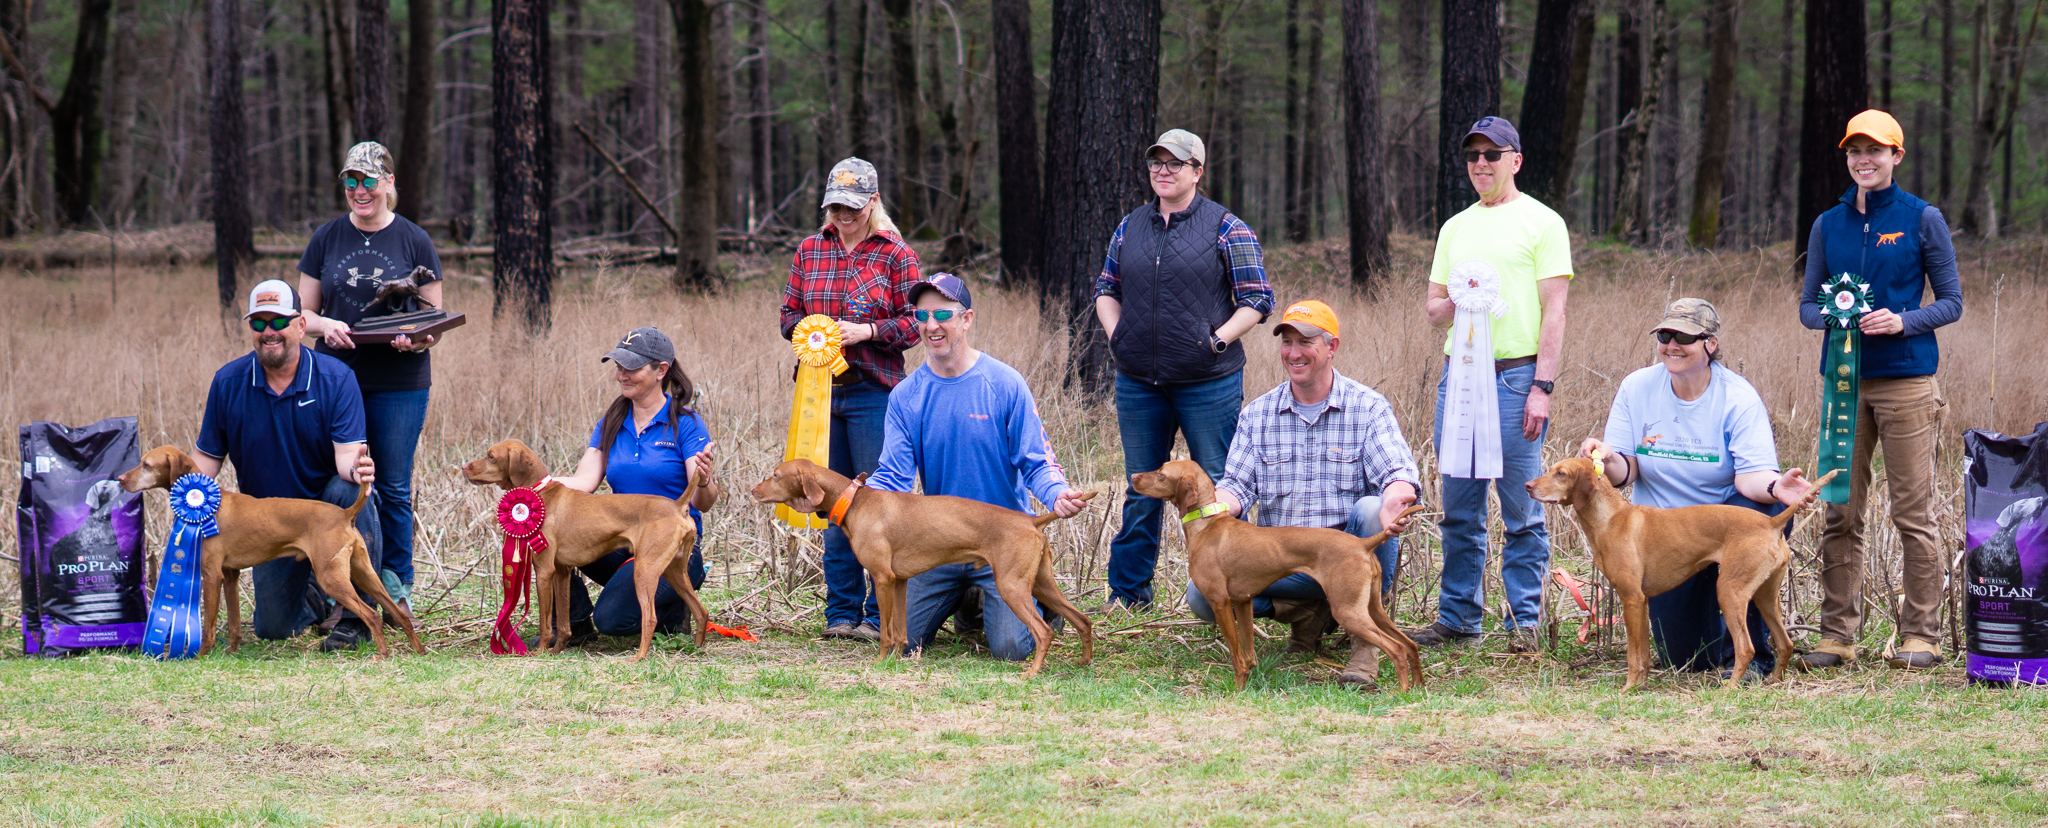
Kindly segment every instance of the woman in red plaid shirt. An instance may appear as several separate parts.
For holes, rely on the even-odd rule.
[[[848,157],[830,172],[822,205],[827,217],[818,233],[802,241],[794,258],[780,313],[781,333],[786,339],[800,319],[820,313],[838,321],[850,370],[835,378],[832,399],[829,468],[847,476],[873,472],[878,468],[889,392],[905,377],[903,352],[918,342],[907,292],[920,280],[918,259],[880,203],[877,170],[866,160]],[[835,526],[826,528],[823,567],[826,586],[825,638],[877,641],[879,612],[870,584],[843,531]]]

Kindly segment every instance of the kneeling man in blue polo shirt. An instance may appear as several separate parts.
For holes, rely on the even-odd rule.
[[[245,320],[251,329],[252,353],[229,362],[213,376],[193,459],[200,473],[217,477],[224,459],[234,464],[240,492],[257,498],[282,497],[320,500],[345,507],[355,502],[360,484],[373,482],[373,464],[367,451],[363,403],[355,375],[344,363],[301,346],[306,328],[295,292],[284,281],[268,280],[253,287]],[[254,607],[251,616],[256,637],[275,640],[293,637],[320,619],[325,601],[307,600],[313,582],[310,563],[301,559],[280,559],[253,568]],[[370,635],[365,622],[350,615],[342,619],[321,646],[323,651],[352,647]],[[370,549],[381,547],[375,492],[354,521]]]
[[[1061,517],[1073,516],[1087,505],[1067,483],[1049,444],[1028,385],[1016,369],[972,347],[970,338],[974,315],[970,290],[958,277],[940,273],[910,289],[916,325],[928,355],[925,362],[890,393],[879,467],[867,484],[878,490],[908,492],[921,475],[924,494],[958,496],[1027,513],[1032,495]],[[1018,662],[1033,654],[1037,641],[997,593],[992,567],[968,564],[938,566],[908,581],[907,635],[911,651],[924,649],[970,588],[980,588],[984,626],[990,651],[999,658]]]

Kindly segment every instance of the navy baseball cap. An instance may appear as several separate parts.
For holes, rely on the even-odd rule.
[[[1466,140],[1475,135],[1485,136],[1496,145],[1509,148],[1518,153],[1522,152],[1522,146],[1517,130],[1508,120],[1495,116],[1487,116],[1476,121],[1461,141],[1461,148]]]
[[[936,290],[947,298],[959,303],[964,309],[973,309],[971,294],[966,284],[958,277],[948,273],[937,273],[913,286],[909,292],[908,299],[914,304],[922,292],[927,289]]]

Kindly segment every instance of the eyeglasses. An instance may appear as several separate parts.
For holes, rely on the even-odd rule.
[[[1711,337],[1707,335],[1695,335],[1666,330],[1659,330],[1654,332],[1654,336],[1659,343],[1669,344],[1675,341],[1679,345],[1688,346]]]
[[[1191,161],[1152,159],[1148,159],[1146,166],[1149,172],[1157,172],[1166,170],[1176,174],[1188,167],[1199,167],[1200,165]]]
[[[955,317],[964,314],[965,310],[945,309],[932,310],[918,309],[913,311],[913,315],[916,321],[920,323],[931,321],[942,323],[949,321]]]
[[[1462,152],[1465,163],[1470,164],[1478,163],[1482,155],[1488,163],[1498,162],[1505,155],[1515,151],[1510,149],[1495,149],[1486,151],[1466,150]]]
[[[378,187],[379,179],[372,177],[357,178],[353,177],[344,177],[341,180],[346,190],[351,190],[359,188],[373,191]]]
[[[281,331],[288,328],[294,317],[275,317],[270,319],[251,318],[247,321],[251,330],[259,333],[266,330]]]

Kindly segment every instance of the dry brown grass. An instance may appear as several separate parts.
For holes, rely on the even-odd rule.
[[[463,485],[454,469],[497,438],[520,437],[562,471],[572,466],[613,386],[598,357],[623,329],[651,323],[672,334],[683,366],[698,383],[728,482],[752,482],[779,459],[789,400],[787,347],[775,336],[784,258],[739,258],[737,282],[719,297],[677,297],[660,269],[596,267],[563,272],[552,330],[532,341],[492,322],[486,263],[449,262],[449,306],[472,316],[436,353],[435,387],[416,468],[419,582],[415,604],[441,632],[473,631],[497,601],[488,563],[498,544],[487,510],[495,494]],[[141,417],[144,444],[191,445],[212,371],[248,346],[212,307],[211,268],[123,274],[116,289],[103,269],[0,273],[5,352],[0,358],[0,422],[55,421],[76,424],[124,413]],[[1755,384],[1772,412],[1783,463],[1809,465],[1816,432],[1814,378],[1819,336],[1798,326],[1788,247],[1710,254],[1640,251],[1581,240],[1560,391],[1548,451],[1556,456],[1600,429],[1618,380],[1653,357],[1646,331],[1670,297],[1708,297],[1723,311],[1729,364]],[[1950,404],[1941,451],[1948,538],[1960,539],[1960,432],[1967,426],[2022,432],[2048,416],[2048,337],[2040,336],[2048,299],[2042,268],[2048,244],[2030,238],[1963,250],[1966,315],[1943,332],[1942,386]],[[1431,479],[1430,427],[1441,337],[1418,312],[1430,243],[1405,237],[1395,243],[1395,282],[1378,301],[1361,297],[1342,282],[1346,252],[1328,243],[1272,249],[1268,261],[1281,302],[1313,297],[1331,302],[1346,325],[1338,369],[1387,395]],[[1027,295],[980,287],[976,345],[1025,372],[1071,478],[1094,491],[1122,490],[1113,409],[1089,403],[1061,385],[1065,338],[1044,332],[1034,301]],[[806,631],[817,622],[816,545],[771,523],[766,511],[730,498],[707,517],[713,611],[761,626]],[[1097,592],[1117,510],[1113,503],[1056,526],[1056,540],[1069,593]],[[1400,581],[1402,612],[1426,610],[1437,576],[1433,554],[1410,554]],[[1877,605],[1892,593],[1898,545],[1886,522],[1877,521],[1869,593]],[[1273,340],[1262,326],[1249,339],[1248,398],[1281,382]],[[1790,592],[1795,623],[1809,621],[1816,602],[1809,524]],[[1556,560],[1581,572],[1590,569],[1570,520],[1554,514]],[[1172,537],[1160,574],[1160,594],[1171,597],[1185,578],[1178,537]],[[19,606],[11,564],[0,578],[0,611],[10,629]],[[291,262],[263,262],[249,278],[291,275]],[[0,495],[12,499],[19,480],[0,476]],[[162,529],[161,495],[153,495],[151,519]],[[1432,525],[1410,535],[1434,548]],[[17,445],[8,440],[0,459],[16,462]],[[0,530],[11,559],[14,526]]]

